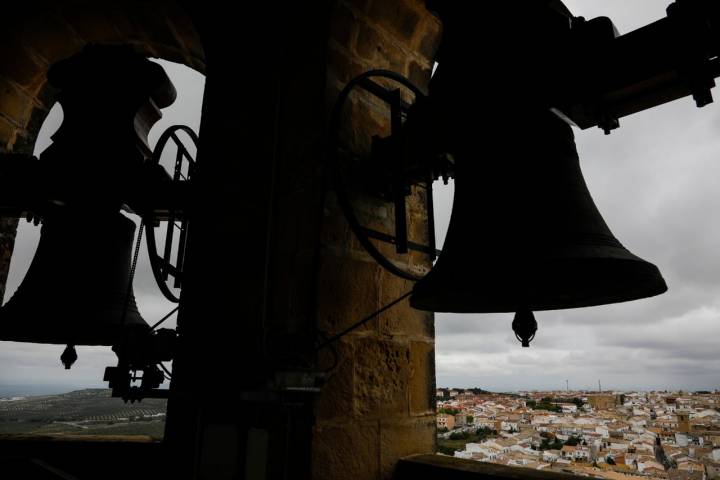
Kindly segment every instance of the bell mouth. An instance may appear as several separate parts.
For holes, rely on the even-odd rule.
[[[136,227],[133,221],[118,212],[89,223],[85,215],[72,212],[45,218],[36,253],[20,286],[7,303],[0,308],[0,340],[33,343],[87,345],[112,345],[122,338],[128,327],[150,329],[138,310],[129,276]]]
[[[464,313],[492,313],[515,312],[524,307],[534,311],[578,308],[618,303],[656,296],[667,291],[667,286],[656,266],[643,260],[598,258],[549,261],[521,267],[508,265],[503,270],[481,271],[471,278],[464,275],[452,275],[441,268],[434,269],[415,285],[409,304],[416,309],[437,312]]]

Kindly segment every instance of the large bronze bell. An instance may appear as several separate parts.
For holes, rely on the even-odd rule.
[[[36,254],[22,283],[9,301],[0,310],[0,340],[39,343],[78,345],[112,345],[122,338],[123,327],[149,328],[138,311],[129,281],[130,264],[136,224],[119,213],[90,217],[74,213],[54,215],[45,220]]]
[[[504,125],[480,133],[469,142],[457,142],[455,196],[451,220],[442,254],[428,275],[416,284],[410,302],[413,307],[424,310],[445,312],[478,313],[563,309],[621,302],[654,296],[666,291],[667,287],[657,268],[628,251],[612,234],[591,198],[582,175],[571,128],[550,112],[534,114],[531,128],[519,132]]]
[[[437,139],[428,149],[449,152],[455,159],[455,196],[451,220],[442,253],[432,270],[415,285],[410,301],[412,307],[431,311],[468,313],[523,312],[593,306],[633,300],[661,294],[668,289],[657,267],[632,254],[614,237],[593,202],[582,175],[571,127],[552,112],[554,93],[569,84],[555,74],[566,57],[558,54],[569,51],[568,32],[575,19],[561,2],[526,1],[519,7],[513,2],[429,2],[443,23],[443,37],[438,58],[439,65],[430,83],[424,116],[415,120]],[[534,333],[532,314],[521,314],[516,324],[525,344]],[[420,133],[411,142],[420,143],[429,135]],[[476,27],[479,18],[486,19],[481,30]]]

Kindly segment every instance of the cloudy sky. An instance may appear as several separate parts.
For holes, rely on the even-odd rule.
[[[591,194],[613,233],[628,249],[659,267],[670,289],[663,296],[627,303],[590,308],[536,313],[539,329],[531,348],[521,348],[511,330],[512,314],[474,315],[436,314],[436,353],[438,386],[479,386],[493,390],[564,389],[567,379],[571,389],[596,389],[599,379],[607,389],[720,389],[720,185],[720,103],[697,109],[690,97],[621,120],[621,128],[607,137],[598,129],[575,131],[583,172]],[[611,17],[622,34],[665,16],[666,0],[565,0],[572,13],[590,18],[602,15]],[[450,202],[445,198],[441,206],[446,208]]]
[[[560,389],[568,379],[571,388],[595,389],[599,379],[607,389],[720,389],[720,157],[720,102],[698,110],[689,98],[620,120],[622,127],[606,137],[599,129],[575,132],[585,179],[598,207],[617,238],[634,253],[658,265],[668,284],[670,292],[652,299],[592,308],[537,313],[539,331],[530,349],[522,349],[510,330],[512,315],[436,315],[437,382],[439,386],[478,386],[493,390]],[[0,342],[0,395],[22,384],[21,390],[44,391],[93,386],[103,387],[102,374],[105,366],[116,364],[115,356],[107,347],[78,347],[79,359],[71,371],[62,370],[58,359],[63,346]],[[590,18],[601,15],[610,16],[623,34],[664,16],[668,0],[565,0],[572,12]],[[150,133],[153,142],[166,127],[177,122],[198,129],[204,77],[182,66],[162,62],[180,92],[178,101],[164,112],[164,120]],[[159,293],[150,272],[143,247],[134,289],[143,318],[153,323],[173,307]],[[19,233],[6,294],[6,301],[23,277],[35,249],[39,229],[23,223]],[[437,190],[438,238],[442,240],[452,204],[452,185]],[[45,123],[36,154],[48,145],[49,135],[61,123],[61,112],[56,108]]]

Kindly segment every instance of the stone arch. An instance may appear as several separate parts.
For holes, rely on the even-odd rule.
[[[0,150],[29,154],[40,126],[53,102],[54,93],[46,82],[46,72],[50,65],[77,52],[87,43],[118,44],[130,44],[138,51],[150,57],[157,57],[183,64],[204,74],[205,69],[204,54],[199,36],[187,14],[177,2],[168,0],[159,2],[103,2],[75,1],[18,11],[6,18],[13,24],[3,32],[0,44]]]
[[[179,2],[171,0],[153,2],[116,0],[97,2],[86,0],[75,0],[64,2],[34,2],[32,7],[11,7],[3,16],[8,25],[0,33],[0,153],[31,154],[41,126],[55,100],[55,91],[47,82],[47,70],[53,64],[76,53],[89,43],[110,44],[131,44],[138,52],[150,57],[156,57],[182,64],[205,74],[205,56],[198,33],[190,17]],[[15,218],[0,218],[0,299],[3,294],[13,248],[17,222]]]

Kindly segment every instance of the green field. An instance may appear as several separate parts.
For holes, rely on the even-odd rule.
[[[86,389],[59,395],[35,396],[9,401],[0,401],[0,434],[61,434],[84,435],[146,435],[160,440],[163,435],[165,422],[166,400],[148,399],[135,403],[124,403],[120,398],[112,398],[108,389]]]

